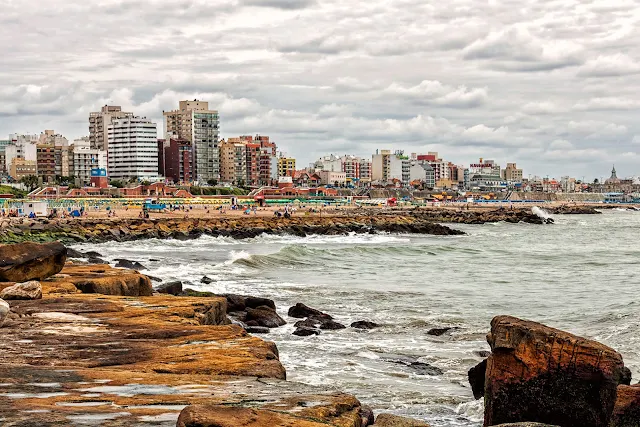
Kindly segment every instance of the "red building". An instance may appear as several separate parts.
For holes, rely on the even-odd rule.
[[[162,139],[158,139],[158,171],[160,175],[165,177],[174,183],[187,183],[193,181],[194,177],[193,166],[193,146],[188,140],[172,138],[168,140]]]

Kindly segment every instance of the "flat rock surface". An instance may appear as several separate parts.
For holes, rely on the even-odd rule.
[[[295,387],[288,384],[283,387],[256,377],[284,379],[285,371],[278,359],[277,349],[274,344],[249,335],[238,325],[208,326],[205,321],[225,317],[226,300],[222,298],[196,298],[165,295],[139,298],[82,294],[50,294],[36,301],[9,301],[13,315],[7,318],[0,332],[0,425],[25,425],[68,426],[93,421],[99,425],[110,426],[175,425],[180,411],[187,405],[203,403],[253,400],[277,402],[284,393],[296,393]]]

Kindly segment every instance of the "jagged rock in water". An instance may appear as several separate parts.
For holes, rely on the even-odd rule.
[[[265,306],[260,306],[254,309],[252,308],[246,308],[246,320],[248,325],[253,326],[263,326],[269,328],[274,328],[285,325],[286,321],[279,316],[271,307]],[[254,325],[250,325],[249,322],[253,322],[257,323]]]
[[[310,327],[303,326],[299,326],[293,333],[293,335],[300,336],[305,336],[318,335],[321,333],[318,329]]]
[[[328,319],[332,319],[331,316],[316,309],[309,307],[302,303],[298,303],[294,306],[289,308],[288,313],[290,317],[298,318],[313,317],[323,317]]]
[[[564,426],[607,427],[616,401],[617,388],[624,375],[624,366],[621,355],[605,345],[533,322],[509,316],[498,316],[491,321],[491,333],[486,338],[493,352],[487,361],[485,392],[485,426],[513,422],[538,422]]]
[[[485,359],[476,366],[469,369],[468,374],[468,379],[472,389],[473,394],[475,399],[479,399],[484,396],[485,378],[486,369],[487,365],[487,360]]]
[[[116,263],[115,267],[120,268],[124,268],[136,270],[142,270],[146,269],[146,267],[140,263],[136,261],[132,261],[125,259],[115,259]]]

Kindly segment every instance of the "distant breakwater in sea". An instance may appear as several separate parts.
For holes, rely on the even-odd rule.
[[[528,209],[499,208],[486,210],[464,209],[364,209],[342,210],[324,215],[297,215],[291,218],[255,216],[226,216],[203,218],[174,218],[160,217],[149,219],[111,218],[104,219],[90,218],[48,220],[44,219],[8,218],[0,220],[0,243],[17,243],[25,241],[45,242],[58,240],[68,244],[85,242],[130,241],[149,238],[163,238],[186,239],[197,238],[203,235],[241,239],[251,238],[264,234],[304,236],[311,235],[333,235],[375,233],[399,233],[450,236],[465,234],[441,223],[463,224],[506,223],[552,224],[554,219],[541,217]],[[593,214],[599,212],[592,208],[576,206],[553,210],[549,213],[564,214]]]
[[[168,218],[148,219],[81,219],[57,221],[33,220],[5,225],[0,230],[0,243],[15,243],[25,241],[45,242],[58,240],[67,243],[119,241],[129,241],[152,238],[194,239],[206,235],[216,237],[229,237],[237,239],[253,238],[264,234],[293,235],[303,237],[307,235],[328,235],[388,233],[409,233],[448,236],[461,235],[465,233],[430,221],[410,216],[341,216],[280,218],[260,217],[250,217],[174,219]]]

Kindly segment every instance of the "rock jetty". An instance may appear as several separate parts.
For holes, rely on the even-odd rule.
[[[302,237],[309,235],[342,235],[350,233],[372,233],[383,232],[429,234],[447,236],[460,235],[464,232],[438,224],[433,221],[408,215],[384,216],[335,215],[324,217],[307,217],[299,216],[290,218],[258,217],[234,217],[178,219],[167,218],[141,219],[122,219],[118,218],[102,219],[34,220],[15,219],[19,223],[0,227],[0,243],[17,243],[27,241],[41,242],[60,241],[67,244],[82,242],[128,241],[149,238],[166,238],[185,239],[196,238],[204,235],[242,239],[251,238],[264,234],[289,234]],[[136,267],[123,263],[123,267]]]
[[[621,355],[603,344],[537,323],[508,316],[498,316],[493,319],[487,339],[492,351],[488,358],[469,372],[469,377],[476,399],[484,395],[485,403],[484,427],[510,423],[528,423],[535,422],[559,426],[609,427],[636,426],[640,423],[640,411],[636,408],[640,398],[637,388],[623,384],[630,382],[630,372],[625,368]]]

